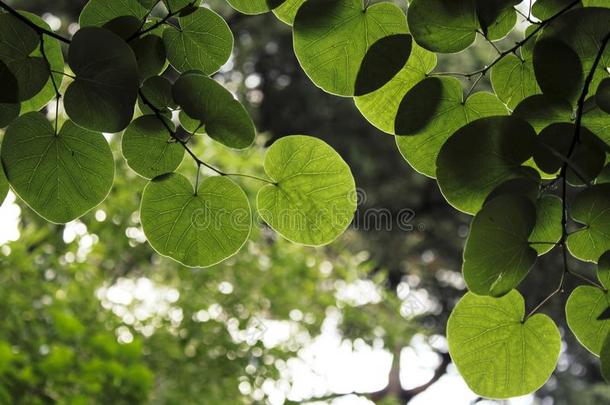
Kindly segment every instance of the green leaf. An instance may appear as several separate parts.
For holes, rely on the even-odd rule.
[[[281,5],[287,0],[227,0],[230,6],[236,10],[242,13],[252,15],[265,13],[274,9]]]
[[[582,125],[592,132],[607,145],[610,146],[610,115],[597,106],[596,103],[595,97],[591,97],[585,101],[583,114],[582,117]]]
[[[570,234],[567,239],[567,246],[571,254],[578,259],[585,261],[596,262],[603,253],[610,249],[610,184],[599,184],[582,191],[575,197],[570,210],[570,214],[573,219],[586,226]]]
[[[462,269],[465,281],[470,291],[478,295],[502,296],[518,286],[536,261],[537,253],[529,244],[529,238],[536,222],[536,208],[526,197],[520,195],[504,194],[490,201],[477,213],[472,222],[464,253],[464,260]]]
[[[595,100],[600,109],[601,109],[610,115],[610,77],[600,82],[597,91]]]
[[[19,114],[22,105],[18,101],[18,85],[17,80],[7,67],[5,63],[0,60],[0,81],[3,87],[0,93],[0,129],[11,123]]]
[[[427,74],[433,70],[436,65],[436,55],[413,43],[413,47],[409,59],[403,68],[389,81],[383,86],[377,90],[365,95],[356,97],[355,102],[356,106],[364,117],[373,125],[385,132],[390,134],[394,134],[394,124],[400,102],[410,89],[425,78]]]
[[[454,132],[466,124],[479,118],[497,115],[506,115],[508,111],[495,95],[485,92],[475,93],[464,102],[461,84],[456,78],[448,77],[429,77],[414,86],[405,96],[401,102],[396,117],[395,125],[396,141],[401,154],[415,170],[432,178],[436,177],[436,160],[441,147]]]
[[[537,200],[536,207],[536,224],[529,238],[530,246],[538,252],[538,256],[544,255],[554,248],[554,246],[561,240],[563,230],[562,221],[562,212],[563,208],[562,201],[559,197],[552,195],[546,195]]]
[[[249,115],[241,103],[234,98],[232,94],[221,85],[212,79],[197,72],[188,72],[180,77],[174,84],[173,89],[174,100],[181,106],[183,111],[192,118],[200,121],[205,125],[206,133],[213,139],[231,148],[243,149],[251,145],[255,136],[255,128]]]
[[[180,111],[179,116],[179,121],[181,126],[185,130],[190,134],[200,135],[205,134],[205,125],[200,121],[192,118],[187,115],[184,111]]]
[[[22,116],[11,124],[7,130],[2,143],[1,155],[8,179],[13,189],[30,207],[47,220],[56,223],[66,223],[81,216],[104,200],[109,192],[114,179],[114,160],[109,146],[102,134],[82,129],[69,120],[63,126],[57,135],[49,122],[43,114],[36,112],[31,112]]]
[[[526,122],[516,117],[502,117],[498,116],[479,119],[468,124],[454,133],[442,147],[437,159],[437,178],[441,191],[449,203],[463,212],[474,214],[480,209],[486,197],[495,187],[509,179],[523,176],[530,169],[520,166],[532,156],[536,138],[535,130]]]
[[[184,154],[184,148],[178,143],[173,141],[167,129],[157,116],[151,115],[146,115],[136,119],[128,126],[123,135],[122,140],[122,152],[130,168],[143,177],[150,179],[175,171],[183,160]],[[171,129],[174,124],[168,123]]]
[[[141,21],[147,13],[148,9],[143,6],[138,0],[90,0],[82,10],[79,19],[79,23],[81,27],[94,26],[101,26],[118,17],[127,16],[132,16]]]
[[[542,94],[538,94],[526,98],[520,102],[515,108],[513,112],[513,116],[519,117],[527,121],[534,129],[538,133],[551,124],[559,122],[572,122],[572,110],[571,106],[567,101],[550,97]]]
[[[233,36],[227,24],[222,17],[210,9],[202,7],[184,17],[179,18],[180,29],[173,27],[169,27],[163,31],[163,40],[167,53],[167,57],[174,68],[180,72],[192,70],[198,70],[208,75],[217,72],[220,68],[230,57],[233,46]]]
[[[48,79],[42,90],[29,100],[22,102],[21,107],[21,114],[33,111],[38,111],[48,104],[56,95],[50,74]],[[61,45],[59,41],[45,34],[44,39],[44,45],[45,54],[48,59],[51,69],[57,72],[64,72],[64,60]],[[37,25],[47,30],[52,31],[47,23],[39,17],[34,14],[25,12],[20,13]],[[63,80],[63,75],[60,73],[51,73],[57,87],[60,88]],[[30,56],[42,56],[39,46]]]
[[[380,3],[364,8],[362,0],[309,0],[302,5],[296,16],[293,28],[294,51],[304,71],[317,86],[330,93],[342,96],[362,95],[377,88],[360,88],[357,84],[358,75],[370,76],[366,73],[359,73],[368,51],[380,40],[380,45],[375,46],[383,52],[375,52],[369,56],[367,64],[384,71],[383,76],[388,81],[403,67],[409,54],[405,52],[405,42],[411,40],[403,35],[404,41],[396,41],[386,38],[398,34],[408,34],[404,13],[396,6],[389,3]],[[385,84],[377,82],[375,87]],[[393,61],[388,65],[387,60]]]
[[[137,61],[139,77],[142,80],[158,75],[166,68],[166,52],[163,40],[160,36],[151,34],[133,40],[131,46]]]
[[[17,92],[12,91],[0,94],[0,102],[7,103],[29,100],[42,90],[50,76],[48,67],[44,59],[39,56],[30,56],[38,49],[40,41],[38,33],[17,18],[7,13],[0,13],[0,59],[8,70],[7,73],[4,68],[1,77],[3,83],[8,72],[17,82]]]
[[[447,333],[450,354],[460,373],[470,388],[477,394],[483,397],[501,399],[524,395],[535,391],[547,381],[554,369],[560,355],[561,339],[558,329],[550,317],[542,314],[536,314],[528,318],[524,317],[525,307],[523,297],[514,289],[502,298],[482,297],[468,293],[459,301],[448,320]]]
[[[298,243],[315,246],[328,244],[344,232],[352,220],[356,208],[354,180],[349,167],[337,152],[324,142],[315,138],[299,135],[294,135],[281,138],[272,145],[267,152],[264,165],[266,173],[276,183],[267,185],[260,189],[257,198],[258,211],[262,219],[286,239]]]
[[[153,179],[148,183],[143,192],[141,210],[141,221],[144,232],[151,246],[160,254],[171,258],[189,267],[209,267],[226,259],[238,252],[248,238],[251,227],[251,214],[248,200],[243,190],[225,175],[205,178],[201,183],[196,193],[187,179],[179,174],[170,174]]]
[[[573,103],[579,98],[585,79],[591,70],[604,39],[610,31],[610,9],[604,8],[587,7],[573,10],[567,12],[547,25],[542,33],[538,38],[534,50],[534,66],[537,80],[543,92],[552,95],[562,97]],[[597,66],[589,90],[590,94],[594,94],[600,81],[608,76],[607,69],[610,59],[610,47],[606,47],[601,60]]]
[[[607,290],[610,286],[610,255],[606,253],[599,257],[599,263],[597,271],[597,276],[602,285],[606,290],[591,286],[579,286],[571,293],[566,303],[566,319],[569,327],[581,344],[595,355],[599,355],[603,345],[610,330],[610,320],[607,319],[603,320],[598,319],[601,314],[610,306],[610,296]]]
[[[153,76],[146,80],[141,87],[141,91],[148,102],[149,102],[170,119],[172,114],[170,109],[174,109],[178,106],[173,98],[172,89],[172,83],[164,77],[158,76]],[[153,112],[139,97],[138,102],[138,108],[145,114],[153,114]]]
[[[281,5],[273,10],[273,12],[279,20],[287,24],[292,26],[296,15],[301,6],[305,3],[306,0],[285,0]]]
[[[589,182],[595,179],[603,168],[605,160],[605,152],[601,142],[589,131],[585,128],[581,128],[579,136],[580,141],[572,146],[575,135],[576,125],[571,123],[554,123],[543,129],[538,136],[537,145],[534,151],[534,159],[536,166],[546,173],[551,174],[557,174],[568,158],[568,153],[572,150],[566,174],[569,182],[575,185],[584,185],[583,181],[579,175]]]
[[[596,180],[596,184],[609,183],[610,183],[610,164],[607,164],[599,175]]]
[[[507,36],[513,29],[517,21],[517,13],[513,7],[507,7],[502,9],[497,18],[496,18],[484,24],[489,24],[487,28],[487,38],[492,41],[497,41]],[[494,3],[487,0],[478,0],[477,5],[479,10],[481,2],[482,4]],[[481,20],[481,15],[479,11],[476,11],[481,25],[483,28],[483,23]],[[503,3],[503,0],[499,1]]]
[[[535,94],[540,93],[540,89],[537,84],[533,66],[531,59],[520,60],[516,55],[510,54],[505,57],[491,69],[491,80],[493,88],[499,99],[503,101],[509,108],[513,109],[524,99]]]
[[[8,125],[19,115],[20,111],[20,103],[0,103],[0,129]]]
[[[476,37],[476,32],[479,26],[477,18],[475,0],[413,0],[410,4],[407,16],[409,28],[416,42],[423,47],[433,52],[446,53],[455,53],[465,49],[473,43]]]
[[[72,70],[77,77],[68,87],[65,93],[64,102],[66,113],[77,124],[91,130],[107,132],[118,132],[124,129],[132,119],[138,90],[138,75],[136,59],[130,47],[119,37],[106,29],[94,27],[80,29],[73,37],[69,52],[68,60]]]

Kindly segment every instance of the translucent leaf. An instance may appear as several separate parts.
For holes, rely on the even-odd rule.
[[[583,185],[583,181],[580,177],[589,182],[596,178],[603,168],[605,160],[605,153],[602,143],[589,131],[585,128],[581,128],[579,136],[580,142],[575,143],[572,149],[576,126],[571,123],[554,123],[543,129],[538,136],[537,143],[534,153],[534,160],[537,166],[546,173],[557,174],[568,158],[568,153],[572,150],[567,171],[568,181],[572,184]]]
[[[566,319],[570,329],[582,345],[594,354],[599,355],[606,337],[610,331],[610,320],[598,320],[599,316],[610,306],[610,297],[608,292],[596,287],[590,286],[580,286],[572,291],[566,303]],[[599,280],[605,289],[610,288],[610,255],[607,254],[600,257],[597,274]]]
[[[4,83],[8,76],[10,80],[16,80],[18,91],[0,92],[0,102],[7,103],[29,100],[42,90],[50,76],[49,70],[45,61],[41,56],[29,56],[38,49],[40,41],[38,33],[17,18],[7,13],[0,13],[0,60],[4,66],[1,72],[0,80]]]
[[[524,299],[518,292],[514,290],[501,298],[483,297],[468,293],[459,301],[448,320],[447,333],[450,354],[460,373],[470,388],[477,394],[487,398],[508,398],[528,394],[538,389],[548,380],[556,365],[560,354],[561,338],[558,330],[551,318],[542,314],[536,314],[526,319],[524,315]]]
[[[582,125],[592,132],[607,145],[610,146],[610,115],[596,105],[595,97],[591,97],[585,101],[584,110],[582,117]]]
[[[357,87],[357,76],[371,77],[366,72],[360,73],[363,62],[367,53],[373,45],[381,41],[379,47],[384,50],[369,58],[368,66],[377,66],[383,72],[383,76],[389,80],[403,67],[409,54],[405,52],[405,41],[410,41],[410,37],[403,35],[404,41],[391,41],[387,44],[384,38],[399,34],[407,34],[408,30],[404,13],[395,5],[388,3],[377,3],[365,9],[361,0],[309,0],[302,5],[296,17],[293,28],[295,53],[304,71],[317,86],[330,93],[343,96],[361,95],[374,89]]]
[[[134,120],[127,128],[124,132],[122,139],[122,152],[130,168],[140,175],[145,178],[151,179],[163,174],[171,173],[177,169],[183,159],[185,151],[181,145],[173,140],[167,129],[157,116],[151,115],[145,115]],[[168,122],[169,127],[174,125]]]
[[[144,232],[151,246],[160,254],[171,258],[189,267],[209,267],[226,259],[239,251],[248,238],[251,227],[251,213],[247,197],[243,190],[226,176],[209,177],[204,179],[196,192],[186,178],[179,174],[170,174],[153,179],[148,183],[143,192],[141,210],[141,221]]]
[[[354,180],[349,167],[337,152],[324,142],[315,138],[297,135],[280,138],[267,151],[264,164],[266,173],[276,183],[267,185],[260,189],[257,198],[258,211],[262,219],[277,232],[287,239],[297,243],[316,246],[328,244],[343,233],[352,220],[356,206]]]
[[[212,79],[202,74],[195,72],[189,72],[184,74],[174,83],[173,90],[174,99],[191,118],[198,120],[205,125],[207,134],[213,139],[229,147],[241,149],[249,147],[253,142],[255,135],[255,128],[249,115],[241,103],[234,98],[232,94],[221,85]]]
[[[596,103],[598,107],[610,115],[610,78],[606,78],[599,84],[596,95]]]
[[[473,43],[476,37],[476,32],[479,26],[477,18],[475,0],[412,0],[408,10],[408,23],[411,33],[418,44],[430,51],[444,53],[454,53],[465,49]]]
[[[495,198],[489,202],[477,213],[472,222],[464,253],[464,260],[462,269],[465,281],[470,291],[478,295],[502,296],[518,286],[536,261],[537,253],[529,244],[529,237],[536,223],[536,209],[529,199],[520,195],[505,194]]]
[[[508,111],[495,95],[485,92],[475,93],[464,102],[461,84],[456,78],[448,77],[430,77],[415,85],[405,96],[401,102],[396,117],[395,125],[396,141],[401,154],[414,169],[432,178],[436,177],[436,159],[441,148],[448,138],[457,130],[468,123],[479,118],[497,115],[506,115]]]
[[[55,91],[50,74],[48,80],[40,92],[30,99],[21,103],[21,114],[32,111],[38,111],[48,104],[55,96]],[[51,69],[57,72],[64,72],[64,59],[60,42],[48,35],[44,37],[44,46],[45,54],[48,59]],[[36,15],[26,12],[20,12],[20,13],[39,26],[50,31],[49,25]],[[53,78],[58,88],[60,88],[64,77],[61,73],[52,73]],[[42,56],[39,46],[31,56]]]
[[[111,188],[114,177],[114,160],[109,146],[102,134],[80,128],[71,121],[67,121],[56,136],[51,124],[42,113],[31,112],[22,116],[11,124],[7,130],[2,143],[1,154],[7,177],[13,189],[30,207],[47,220],[56,223],[66,223],[81,216],[104,200]]]
[[[574,103],[581,93],[585,78],[591,70],[604,38],[608,35],[610,24],[610,9],[590,7],[570,10],[549,24],[538,38],[534,50],[534,66],[537,80],[543,92],[549,94],[562,97],[569,101]],[[590,94],[594,94],[600,81],[608,76],[607,69],[610,59],[610,47],[606,47],[601,60],[596,69],[589,90]]]
[[[516,55],[510,54],[505,57],[491,69],[491,80],[493,88],[499,99],[506,103],[509,108],[513,109],[524,99],[540,92],[536,79],[531,59],[520,60]]]
[[[600,354],[601,371],[602,375],[606,381],[606,382],[610,382],[610,333],[606,338],[602,347]]]
[[[81,27],[94,26],[101,26],[118,17],[125,16],[132,16],[142,21],[148,10],[137,0],[90,0],[82,10],[79,19],[79,23]]]
[[[537,0],[532,6],[532,15],[541,20],[547,19],[551,17],[567,7],[575,0]],[[582,7],[579,3],[577,7]]]
[[[192,118],[187,115],[184,111],[180,111],[179,116],[179,121],[182,127],[190,134],[200,135],[205,134],[205,125],[200,121]]]
[[[296,14],[300,8],[306,0],[285,0],[281,5],[273,10],[273,12],[279,20],[289,25],[293,25]]]
[[[507,7],[502,9],[502,10],[496,19],[490,21],[492,22],[487,27],[487,38],[492,41],[497,41],[507,36],[513,29],[517,21],[517,13],[513,7]],[[492,3],[487,0],[479,0],[477,4],[485,3],[483,4]],[[479,21],[482,25],[480,14],[478,11]]]
[[[228,4],[236,10],[242,13],[251,15],[260,14],[270,11],[276,8],[287,0],[227,0]]]
[[[167,58],[175,69],[181,72],[192,70],[199,70],[208,75],[217,72],[220,68],[230,57],[233,46],[233,36],[227,24],[222,17],[210,9],[202,7],[184,17],[179,18],[180,29],[173,27],[166,28],[163,33],[163,39],[167,53]]]
[[[562,236],[563,229],[562,222],[562,213],[563,207],[561,199],[553,195],[546,195],[537,200],[536,205],[536,224],[529,238],[530,246],[538,252],[538,256],[544,255],[554,248],[555,244],[559,242]]]
[[[585,226],[570,234],[567,239],[567,246],[571,254],[578,259],[585,261],[596,262],[603,253],[610,249],[610,210],[610,184],[599,184],[586,189],[582,191],[575,197],[570,210],[570,214],[573,219]]]
[[[609,183],[610,183],[610,164],[607,164],[599,175],[596,180],[596,184]]]
[[[381,130],[390,134],[394,134],[394,125],[400,102],[408,91],[414,86],[426,77],[427,74],[433,70],[436,65],[436,55],[413,43],[413,47],[409,59],[403,68],[389,81],[383,86],[377,90],[365,95],[356,97],[355,102],[356,106],[364,117],[372,124]]]
[[[68,61],[77,78],[67,88],[64,98],[64,103],[67,114],[78,125],[93,130],[107,132],[119,132],[127,126],[133,117],[134,106],[137,98],[138,84],[137,64],[131,48],[119,37],[106,29],[94,27],[80,29],[73,37],[69,52]]]

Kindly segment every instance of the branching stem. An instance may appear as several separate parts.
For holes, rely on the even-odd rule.
[[[26,17],[5,3],[4,1],[0,0],[0,8],[4,9],[10,14],[14,16],[34,30],[40,34],[45,34],[67,44],[71,44],[71,40],[60,35],[52,31],[43,28],[37,25],[31,21]]]

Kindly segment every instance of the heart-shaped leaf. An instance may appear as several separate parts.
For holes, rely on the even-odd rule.
[[[546,382],[555,368],[560,354],[561,340],[559,331],[551,318],[542,314],[536,314],[528,318],[524,317],[525,304],[523,298],[518,291],[514,290],[500,298],[484,297],[468,293],[459,301],[448,320],[447,333],[450,354],[460,373],[468,385],[476,394],[488,398],[501,399],[524,395],[535,391]]]
[[[114,180],[114,161],[110,147],[101,133],[89,131],[79,127],[70,121],[66,122],[57,134],[50,123],[42,113],[30,112],[20,117],[9,126],[2,143],[1,154],[7,177],[14,191],[33,209],[44,218],[55,223],[66,223],[81,216],[104,200],[109,192]]]
[[[153,179],[148,183],[143,192],[141,210],[141,221],[144,232],[150,244],[159,254],[170,257],[189,267],[209,267],[226,259],[239,251],[248,238],[251,227],[251,214],[248,200],[243,190],[226,176],[209,177],[203,180],[196,191],[185,177],[179,174],[170,174]]]

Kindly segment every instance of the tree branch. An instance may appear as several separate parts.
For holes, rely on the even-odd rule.
[[[0,8],[4,9],[10,14],[14,16],[34,30],[40,34],[45,34],[67,44],[71,44],[71,40],[60,35],[52,31],[43,28],[37,25],[31,21],[26,17],[8,5],[3,1],[0,0]]]

